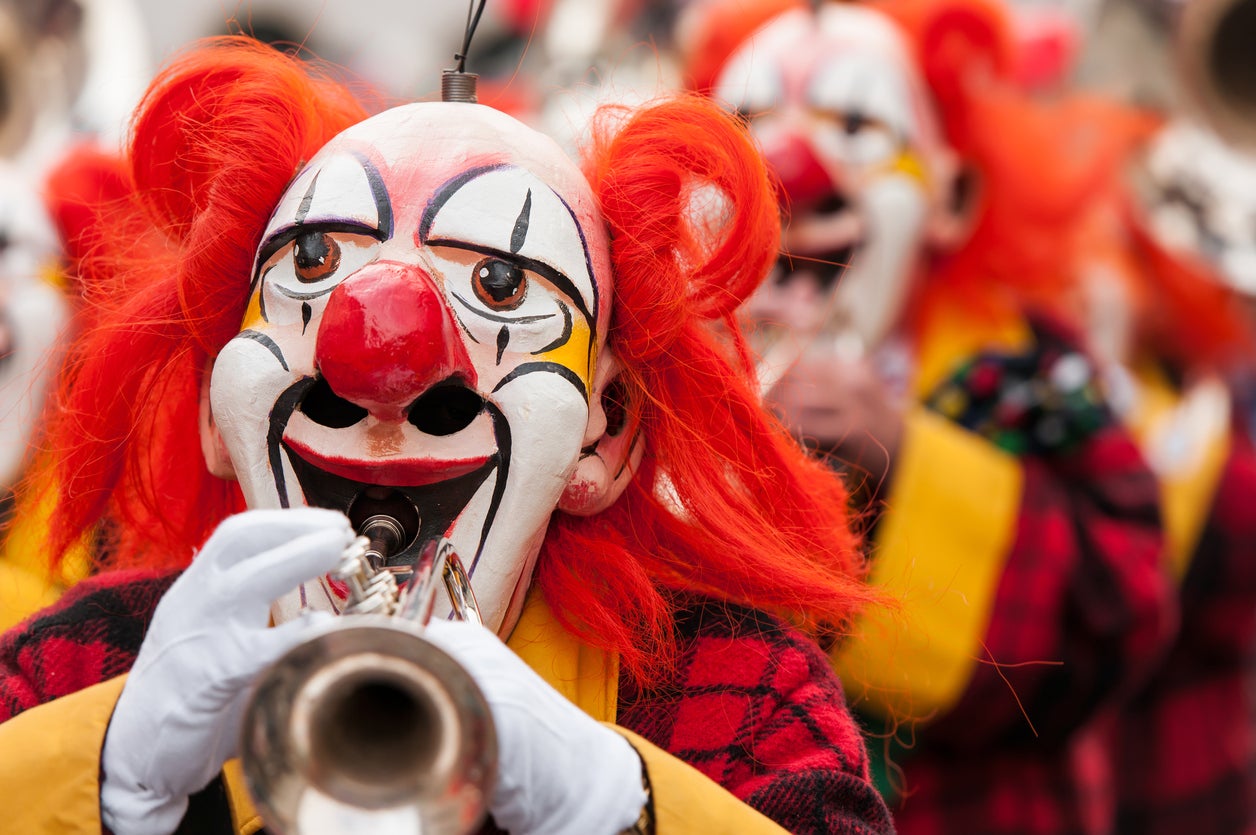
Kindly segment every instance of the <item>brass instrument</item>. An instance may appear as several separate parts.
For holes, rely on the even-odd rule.
[[[1178,63],[1184,88],[1190,102],[1221,136],[1235,146],[1256,147],[1256,51],[1253,47],[1253,36],[1256,32],[1256,0],[1188,0],[1183,4],[1176,28]]]
[[[486,700],[468,673],[451,657],[421,637],[433,609],[438,584],[444,583],[458,618],[481,622],[467,576],[449,540],[430,541],[422,550],[410,577],[399,591],[395,575],[385,567],[387,555],[410,544],[400,523],[391,517],[376,514],[359,525],[361,534],[346,552],[335,574],[350,587],[349,604],[332,628],[288,652],[260,679],[244,716],[241,758],[250,792],[270,830],[287,835],[325,833],[468,833],[481,823],[496,779],[496,734]]]

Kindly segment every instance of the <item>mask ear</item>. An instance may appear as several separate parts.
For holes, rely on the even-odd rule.
[[[981,186],[976,171],[961,165],[956,154],[948,150],[935,161],[937,189],[925,230],[927,244],[934,250],[940,252],[949,252],[960,248],[967,242],[975,226]]]
[[[202,378],[200,389],[198,421],[202,452],[207,468],[212,475],[229,480],[236,480],[235,469],[213,417],[210,401],[210,385],[213,367],[212,358],[207,365]]]
[[[598,365],[590,404],[589,417],[580,458],[558,503],[558,509],[576,516],[589,516],[601,512],[615,502],[624,491],[639,467],[644,448],[644,441],[640,430],[628,427],[623,388],[619,383],[620,364],[608,347]]]

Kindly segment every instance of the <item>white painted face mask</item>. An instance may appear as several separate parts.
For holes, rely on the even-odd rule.
[[[1167,124],[1152,141],[1145,155],[1134,168],[1132,175],[1141,218],[1159,245],[1169,252],[1207,263],[1221,282],[1249,298],[1256,297],[1256,156],[1229,147],[1211,131],[1184,120]]]
[[[36,187],[12,165],[0,164],[0,234],[6,242],[0,253],[0,491],[12,488],[29,459],[29,447],[44,400],[55,378],[62,332],[68,322],[70,306],[64,294],[47,281],[59,266],[59,246]]]
[[[871,351],[898,323],[926,241],[928,219],[945,187],[950,152],[941,146],[927,91],[896,28],[879,12],[846,4],[828,4],[815,13],[799,10],[776,17],[731,55],[715,83],[714,96],[744,114],[782,185],[790,216],[782,237],[786,259],[745,308],[749,318],[812,335],[823,329]]]
[[[610,293],[607,239],[588,184],[556,145],[507,116],[477,104],[427,103],[395,108],[349,129],[329,143],[294,180],[273,213],[258,251],[249,305],[240,331],[219,354],[213,368],[202,435],[212,471],[237,477],[250,507],[322,506],[344,511],[356,522],[381,511],[404,521],[408,544],[389,564],[411,564],[424,541],[448,535],[470,574],[486,626],[506,633],[516,620],[548,522],[585,449],[605,425],[589,418],[597,360],[604,347]],[[328,581],[303,587],[284,606],[335,606],[338,590]]]

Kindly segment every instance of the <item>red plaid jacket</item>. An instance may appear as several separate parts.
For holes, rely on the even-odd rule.
[[[1180,590],[1182,624],[1178,637],[1156,675],[1100,737],[1105,744],[1088,744],[1081,749],[1091,769],[1105,768],[1093,760],[1106,754],[1115,760],[1107,770],[1118,785],[1117,831],[1155,835],[1187,832],[1226,835],[1256,832],[1256,506],[1256,450],[1245,427],[1238,425],[1232,435],[1230,455],[1216,489],[1213,505]]]
[[[1001,833],[1066,835],[1107,831],[1100,811],[1113,802],[1110,793],[1075,768],[1069,745],[1075,734],[1148,679],[1177,623],[1171,584],[1161,568],[1162,539],[1156,482],[1136,446],[1100,402],[1065,422],[1086,431],[1073,433],[1068,449],[1027,449],[1021,458],[1024,484],[1015,537],[998,585],[984,641],[990,663],[979,664],[960,699],[947,713],[912,730],[911,748],[899,757],[904,793],[894,813],[900,832],[910,835]],[[1050,409],[1041,409],[1035,419],[1049,417]],[[988,411],[999,414],[997,402]]]
[[[886,805],[871,784],[861,733],[846,707],[842,690],[819,647],[776,620],[745,608],[705,600],[687,605],[677,623],[681,650],[673,676],[644,692],[624,677],[620,682],[619,723],[692,765],[743,800],[793,832],[871,835],[893,831]],[[127,671],[132,664],[157,602],[174,578],[131,572],[98,576],[78,585],[59,604],[0,637],[0,719]],[[229,832],[222,785],[217,781],[194,798],[181,832]]]

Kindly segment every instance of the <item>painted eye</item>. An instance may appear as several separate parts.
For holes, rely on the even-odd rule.
[[[341,248],[335,239],[327,232],[311,231],[297,236],[294,240],[293,259],[296,278],[303,283],[315,283],[335,273],[341,262]]]
[[[517,265],[502,259],[489,257],[481,260],[473,267],[472,286],[476,297],[492,311],[505,311],[517,309],[525,300],[528,284],[525,272]]]
[[[777,108],[785,99],[785,83],[779,61],[775,56],[763,54],[753,48],[744,48],[733,54],[715,81],[711,95],[715,100],[724,102],[731,106],[738,117],[749,122]]]

